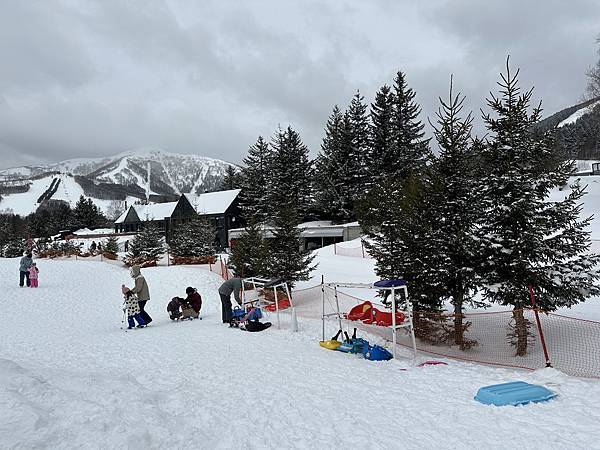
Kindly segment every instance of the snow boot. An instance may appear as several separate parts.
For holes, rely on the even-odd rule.
[[[132,329],[135,328],[134,317],[132,316],[128,316],[128,329]]]
[[[141,316],[141,314],[137,314],[133,316],[138,323],[137,327],[140,328],[142,328],[146,326],[146,323]]]

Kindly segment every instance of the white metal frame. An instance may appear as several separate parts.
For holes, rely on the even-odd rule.
[[[325,321],[328,317],[337,316],[340,329],[342,329],[342,321],[349,325],[351,323],[355,323],[355,321],[351,321],[343,317],[340,311],[338,296],[338,288],[361,288],[374,290],[389,291],[392,297],[392,324],[389,328],[392,330],[393,350],[393,356],[396,357],[397,337],[397,329],[407,329],[411,336],[414,358],[417,357],[416,341],[414,331],[412,305],[408,298],[408,290],[406,285],[389,287],[383,287],[375,286],[374,283],[352,283],[336,282],[334,283],[322,283],[322,317],[323,339],[325,341]],[[406,306],[405,310],[407,319],[401,324],[396,324],[396,292],[401,290],[405,292]],[[330,313],[325,313],[325,286],[334,289],[336,312]]]
[[[260,298],[250,300],[246,300],[245,295],[245,288],[244,290],[245,283],[251,284],[255,291],[259,288],[264,288],[264,286],[268,284],[273,280],[255,277],[242,279],[242,305],[253,305],[257,303],[260,306],[267,303],[265,300]],[[275,308],[277,320],[277,328],[281,329],[280,313],[278,296],[277,291],[278,288],[284,288],[290,303],[290,307],[293,318],[295,315],[295,310],[289,288],[287,282],[283,281],[275,285],[271,286],[267,289],[273,289],[275,304]],[[293,331],[297,331],[294,325],[292,327]]]

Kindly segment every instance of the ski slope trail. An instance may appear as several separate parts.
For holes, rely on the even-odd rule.
[[[146,308],[154,320],[150,327],[126,332],[120,329],[122,318],[120,284],[132,285],[127,269],[96,261],[38,260],[41,286],[37,289],[18,288],[18,259],[0,259],[0,281],[4,289],[0,301],[0,448],[38,448],[197,449],[266,448],[331,449],[335,448],[472,449],[521,448],[600,448],[600,383],[568,377],[551,369],[534,372],[523,372],[449,361],[447,366],[413,367],[408,359],[377,363],[317,346],[321,323],[300,318],[300,333],[272,328],[260,333],[249,333],[227,327],[221,323],[218,289],[221,279],[198,267],[163,267],[142,269],[150,288],[151,299]],[[558,399],[542,404],[502,408],[481,405],[472,399],[478,388],[486,385],[517,380],[539,382],[559,393]],[[173,295],[184,296],[186,286],[194,286],[203,297],[202,320],[172,323],[164,308]]]

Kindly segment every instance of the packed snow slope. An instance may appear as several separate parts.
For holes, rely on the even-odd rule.
[[[0,259],[0,281],[4,288],[0,306],[4,312],[0,317],[0,448],[130,448],[135,449],[196,448],[325,448],[482,449],[513,448],[517,441],[520,448],[600,448],[600,383],[566,377],[552,369],[528,373],[448,361],[448,366],[413,367],[409,358],[377,363],[318,347],[320,321],[300,320],[300,333],[272,328],[254,335],[221,324],[217,289],[222,280],[199,267],[163,267],[144,269],[152,296],[147,308],[155,320],[148,329],[121,331],[121,283],[132,284],[127,271],[119,266],[95,261],[38,261],[41,285],[37,290],[17,287],[18,259]],[[522,407],[497,407],[481,405],[472,399],[480,386],[517,380],[542,383],[560,394],[554,401]],[[165,310],[168,299],[183,294],[187,285],[197,287],[204,300],[201,320],[172,324]]]

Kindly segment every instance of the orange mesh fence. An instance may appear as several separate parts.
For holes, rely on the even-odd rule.
[[[219,258],[215,262],[208,265],[209,271],[210,271],[218,275],[225,280],[227,280],[233,277],[233,273],[231,271],[227,266],[224,261]]]
[[[492,365],[534,370],[545,367],[546,361],[534,312],[530,309],[494,312],[464,313],[457,318],[454,314],[430,313],[415,311],[414,316],[415,332],[419,351],[439,356]],[[573,376],[600,378],[600,322],[572,318],[556,314],[547,314],[540,312],[539,316],[551,365],[559,370]],[[325,313],[336,312],[334,291],[329,286],[319,286],[293,291],[294,306],[299,317],[318,319],[323,312],[323,295],[325,298]],[[392,337],[390,328],[367,325],[357,322],[350,322],[350,327],[355,327],[388,340]],[[342,292],[338,291],[337,300],[341,312],[347,312],[362,300]],[[411,347],[410,336],[398,333],[398,345]],[[334,323],[338,318],[330,317]]]

